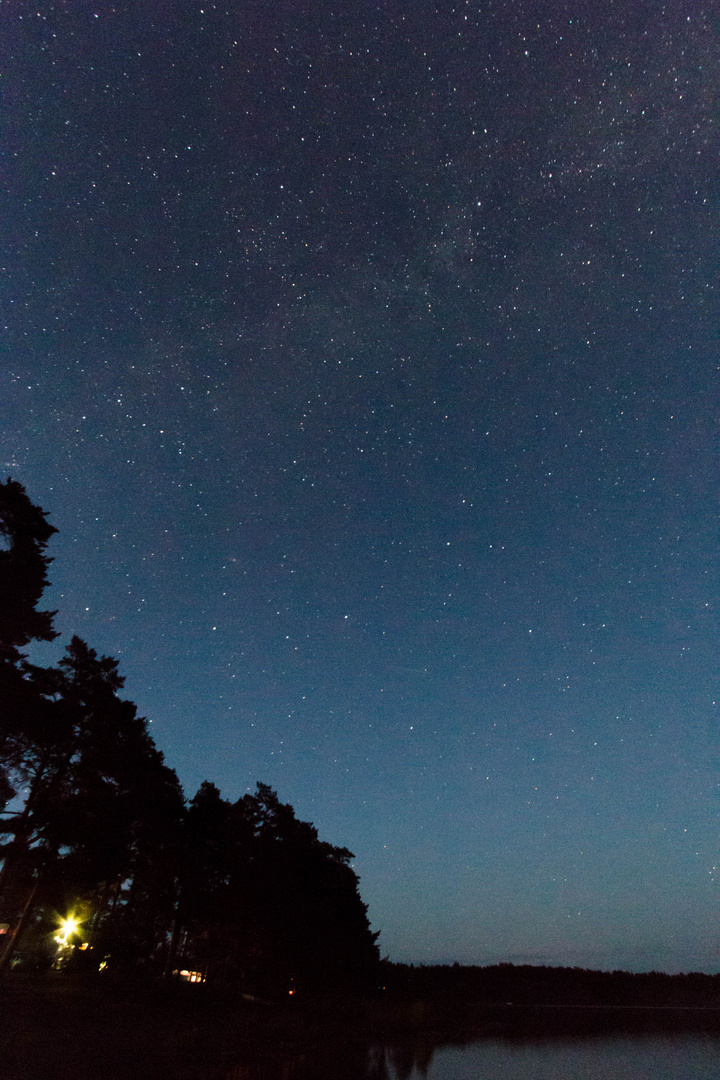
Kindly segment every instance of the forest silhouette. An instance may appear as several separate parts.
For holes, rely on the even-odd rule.
[[[234,802],[224,799],[216,786],[207,780],[189,802],[133,703],[118,696],[124,684],[116,662],[74,636],[56,666],[32,665],[25,650],[32,642],[55,640],[54,612],[38,609],[48,578],[47,544],[56,531],[19,483],[9,479],[0,485],[0,800],[5,807],[1,819],[0,922],[5,930],[0,970],[20,962],[37,969],[51,965],[149,973],[235,986],[261,996],[343,986],[369,986],[376,977],[379,955],[348,849],[327,843],[265,784]]]

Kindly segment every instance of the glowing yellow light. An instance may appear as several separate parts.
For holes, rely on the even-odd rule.
[[[60,921],[59,933],[55,936],[54,940],[61,945],[66,945],[69,939],[77,930],[82,922],[73,916],[69,916]]]

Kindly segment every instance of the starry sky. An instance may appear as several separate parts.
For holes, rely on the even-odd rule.
[[[48,600],[66,643],[73,632],[119,660],[126,686],[190,797],[205,778],[234,800],[262,779],[330,841],[350,848],[383,953],[395,961],[564,964],[636,970],[720,970],[717,906],[717,736],[714,674],[716,293],[718,202],[716,99],[720,33],[711,5],[691,0],[311,0],[217,0],[16,0],[2,12],[2,140],[8,198],[4,201],[0,462],[56,525]],[[42,663],[60,655],[56,644],[35,650]]]

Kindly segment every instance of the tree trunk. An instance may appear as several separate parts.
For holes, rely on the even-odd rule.
[[[47,755],[40,763],[33,778],[29,794],[22,811],[18,814],[18,820],[15,826],[13,838],[9,843],[0,874],[0,899],[7,887],[8,878],[12,882],[12,873],[18,861],[29,849],[29,838],[33,828],[27,824],[31,821],[31,814],[40,784],[45,774],[47,765]]]

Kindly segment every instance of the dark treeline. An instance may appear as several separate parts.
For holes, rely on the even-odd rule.
[[[123,684],[116,660],[101,655],[74,636],[56,666],[44,668],[31,664],[24,649],[32,642],[56,639],[52,612],[37,609],[48,580],[46,546],[55,530],[17,481],[0,483],[0,807],[0,857],[0,966],[3,970],[20,956],[40,967],[63,960],[96,971],[101,968],[171,975],[182,970],[259,995],[333,986],[367,984],[377,974],[378,952],[347,849],[321,841],[313,825],[297,820],[293,809],[264,784],[233,803],[207,781],[188,803],[174,770],[167,766],[133,703],[118,696]],[[60,920],[71,915],[78,921],[59,931]]]
[[[452,1004],[457,1001],[478,1005],[597,1007],[610,1006],[696,1008],[720,1008],[720,975],[697,973],[671,975],[659,972],[637,973],[622,971],[602,971],[577,968],[502,964],[484,967],[455,965],[416,966],[386,962],[383,966],[383,981],[388,992],[395,998]]]

